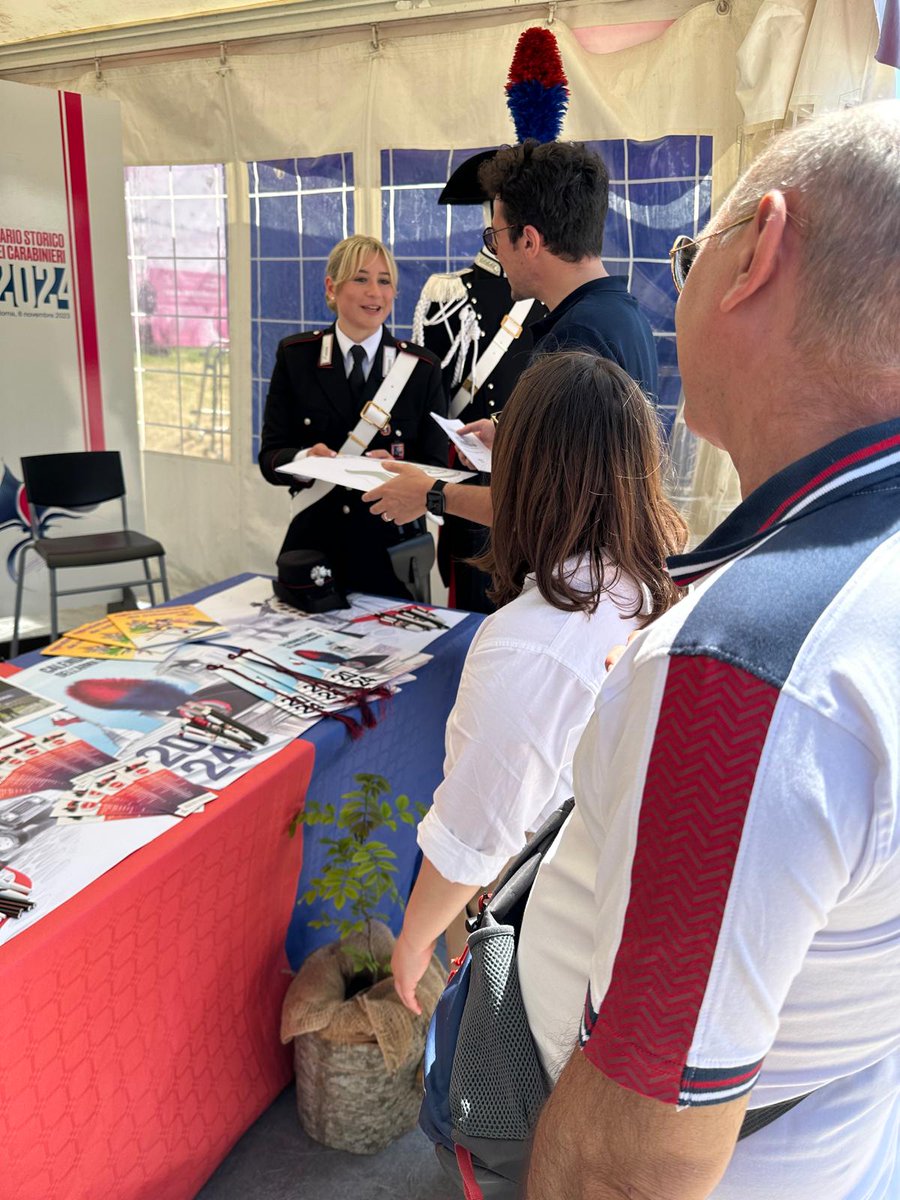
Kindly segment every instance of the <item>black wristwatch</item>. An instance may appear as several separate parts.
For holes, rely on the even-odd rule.
[[[437,480],[426,494],[426,509],[429,514],[439,516],[443,516],[445,512],[445,501],[444,490],[447,485],[447,481],[443,480]]]

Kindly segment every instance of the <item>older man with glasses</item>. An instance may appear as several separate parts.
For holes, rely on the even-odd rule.
[[[590,349],[622,366],[652,397],[656,394],[658,369],[655,344],[649,322],[628,290],[627,276],[609,275],[601,258],[604,225],[608,206],[608,172],[601,158],[579,143],[526,141],[503,149],[482,165],[478,179],[493,202],[492,223],[483,231],[485,245],[498,259],[508,279],[513,300],[538,298],[552,311],[531,326],[535,355],[566,349]],[[375,513],[401,524],[426,511],[452,514],[485,524],[491,523],[490,491],[486,488],[452,484],[436,487],[424,473],[403,464],[390,464],[398,478],[364,495]],[[492,422],[483,419],[466,427],[491,445]]]
[[[780,136],[750,167],[704,236],[673,247],[678,355],[689,428],[730,453],[740,478],[743,502],[699,548],[669,562],[670,574],[689,591],[681,602],[636,638],[611,670],[575,759],[575,810],[528,898],[518,956],[521,987],[533,1037],[554,1089],[536,1128],[526,1189],[528,1200],[614,1200],[626,1196],[689,1200],[893,1200],[900,1195],[900,643],[900,101],[848,109]]]

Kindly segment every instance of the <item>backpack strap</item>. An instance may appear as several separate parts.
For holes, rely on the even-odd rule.
[[[746,1111],[737,1140],[742,1140],[768,1125],[789,1111],[812,1093],[811,1092],[777,1103]]]
[[[455,1147],[456,1159],[463,1185],[465,1200],[484,1200],[484,1195],[475,1175],[472,1160],[471,1151],[456,1143]]]

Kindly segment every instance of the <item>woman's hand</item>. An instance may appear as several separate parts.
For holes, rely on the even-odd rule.
[[[308,449],[307,456],[312,457],[335,457],[336,453],[323,443],[318,443]]]
[[[480,419],[463,426],[457,431],[459,435],[473,434],[479,438],[486,448],[491,449],[494,441],[496,430],[496,426],[494,422],[489,419]]]
[[[604,661],[605,668],[608,673],[619,660],[624,653],[628,646],[641,631],[639,630],[633,630],[628,636],[626,644],[619,644],[611,648]]]
[[[421,1007],[416,997],[415,989],[427,969],[432,957],[436,942],[431,942],[424,950],[416,950],[410,944],[405,932],[401,932],[395,944],[391,962],[395,990],[405,1006],[417,1015],[421,1015]]]
[[[380,460],[391,459],[393,457],[389,452],[382,449],[378,449],[365,452],[365,456]]]

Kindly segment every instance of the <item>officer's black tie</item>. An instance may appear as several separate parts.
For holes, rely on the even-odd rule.
[[[365,349],[360,345],[352,345],[350,351],[353,361],[353,365],[348,378],[350,390],[355,401],[361,404],[366,381],[363,366],[366,356]]]

